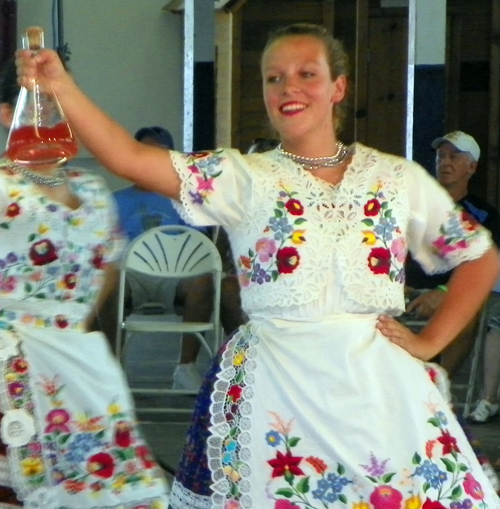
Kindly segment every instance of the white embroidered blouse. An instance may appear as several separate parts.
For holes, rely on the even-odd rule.
[[[175,204],[185,220],[196,225],[219,224],[228,231],[242,292],[243,309],[251,316],[262,313],[279,317],[309,320],[336,313],[401,313],[404,309],[404,261],[408,249],[429,273],[446,271],[464,261],[480,257],[491,245],[489,232],[456,206],[448,194],[427,171],[415,163],[356,143],[352,147],[354,155],[341,183],[335,186],[315,177],[300,166],[272,151],[261,154],[242,155],[238,150],[226,149],[190,154],[172,153],[173,162],[182,179],[181,204]]]

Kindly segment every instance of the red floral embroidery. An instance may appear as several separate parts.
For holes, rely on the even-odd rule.
[[[371,271],[376,274],[388,274],[391,266],[391,254],[388,248],[377,247],[372,249],[368,257],[368,265]]]
[[[26,360],[22,358],[18,358],[14,360],[12,364],[12,368],[18,373],[26,373],[28,370],[29,366]]]
[[[143,445],[144,446],[138,446],[136,449],[136,453],[137,457],[141,460],[145,468],[149,469],[156,465],[155,464],[152,453],[148,447]]]
[[[116,423],[115,438],[115,443],[119,446],[125,448],[129,447],[132,443],[131,428],[129,423],[125,421],[120,421]]]
[[[250,257],[246,256],[241,256],[240,259],[241,265],[246,268],[249,269],[252,267],[252,261]]]
[[[285,274],[292,273],[298,266],[300,262],[300,256],[296,248],[292,247],[283,247],[277,251],[276,256],[278,271],[281,274]]]
[[[115,464],[113,459],[111,455],[106,453],[98,453],[89,458],[87,465],[88,472],[96,476],[104,478],[108,478],[112,477],[115,468]]]
[[[449,430],[442,430],[442,436],[437,439],[443,446],[443,453],[448,454],[454,452],[460,452],[460,451],[457,445],[456,438],[450,435]]]
[[[364,212],[366,216],[375,216],[380,212],[381,206],[380,202],[376,199],[372,199],[368,201],[367,202],[364,207]]]
[[[75,481],[69,480],[64,482],[64,486],[67,491],[74,494],[78,493],[82,491],[86,488],[86,483],[81,481]]]
[[[325,462],[319,458],[310,456],[312,457],[308,457],[304,460],[311,464],[318,474],[323,474],[328,468]]]
[[[470,214],[467,211],[463,210],[461,214],[462,225],[466,231],[475,231],[478,227],[480,223]]]
[[[234,402],[237,402],[240,398],[241,400],[242,391],[242,387],[238,385],[233,385],[228,391],[228,396],[230,396]]]
[[[428,499],[427,498],[422,507],[422,509],[447,509],[438,501],[432,501]]]
[[[289,213],[293,215],[298,216],[302,215],[304,211],[304,208],[300,201],[296,199],[290,199],[286,202],[285,206]]]
[[[92,263],[95,268],[100,269],[104,268],[104,257],[105,249],[103,245],[98,245],[93,248],[93,254]]]
[[[276,281],[280,275],[289,274],[295,271],[300,264],[300,258],[298,250],[288,244],[300,245],[306,242],[306,230],[300,227],[308,221],[303,217],[305,209],[302,203],[296,198],[297,192],[287,190],[284,185],[281,185],[273,216],[269,218],[268,224],[264,229],[264,235],[256,241],[255,248],[249,249],[247,254],[238,256],[238,278],[241,286],[247,287],[255,283],[259,285]]]
[[[284,476],[288,474],[297,475],[305,475],[299,465],[302,460],[302,457],[297,457],[293,456],[289,450],[285,455],[278,450],[276,458],[268,461],[268,464],[273,468],[272,477],[277,477]]]
[[[67,289],[74,289],[76,285],[76,275],[72,273],[71,273],[64,276],[64,283]]]
[[[29,251],[29,256],[32,261],[34,265],[39,266],[45,265],[50,263],[58,259],[58,255],[55,247],[49,239],[43,239],[33,244]]]
[[[62,315],[57,315],[55,318],[55,322],[58,327],[62,329],[67,328],[69,324],[69,323],[66,316]]]
[[[21,210],[19,205],[17,204],[19,203],[10,203],[12,204],[8,205],[6,212],[7,217],[13,218],[19,215]]]
[[[367,247],[372,246],[367,258],[369,268],[373,273],[388,276],[391,281],[403,284],[405,280],[404,262],[407,254],[407,245],[391,206],[391,200],[384,195],[382,182],[379,182],[375,188],[367,194],[369,198],[364,205],[364,212],[365,216],[361,221],[364,227],[362,231],[361,243]]]

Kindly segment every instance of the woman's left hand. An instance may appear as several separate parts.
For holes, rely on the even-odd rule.
[[[379,315],[376,327],[379,331],[392,342],[404,349],[413,356],[425,361],[432,357],[429,354],[425,341],[420,338],[420,337],[394,318],[386,315]]]

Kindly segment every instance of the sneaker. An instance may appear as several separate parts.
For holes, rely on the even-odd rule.
[[[173,389],[178,390],[187,390],[197,392],[200,390],[202,379],[196,367],[196,365],[193,361],[193,363],[179,364],[176,368],[174,372],[173,379]]]
[[[476,407],[469,415],[468,420],[474,423],[485,423],[498,415],[499,408],[499,404],[493,404],[486,400],[482,398],[478,403]]]

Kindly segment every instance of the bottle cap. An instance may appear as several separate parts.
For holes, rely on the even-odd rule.
[[[40,49],[44,47],[44,32],[42,28],[35,26],[31,26],[33,27],[28,27],[23,35],[23,48],[28,49],[35,51]]]

